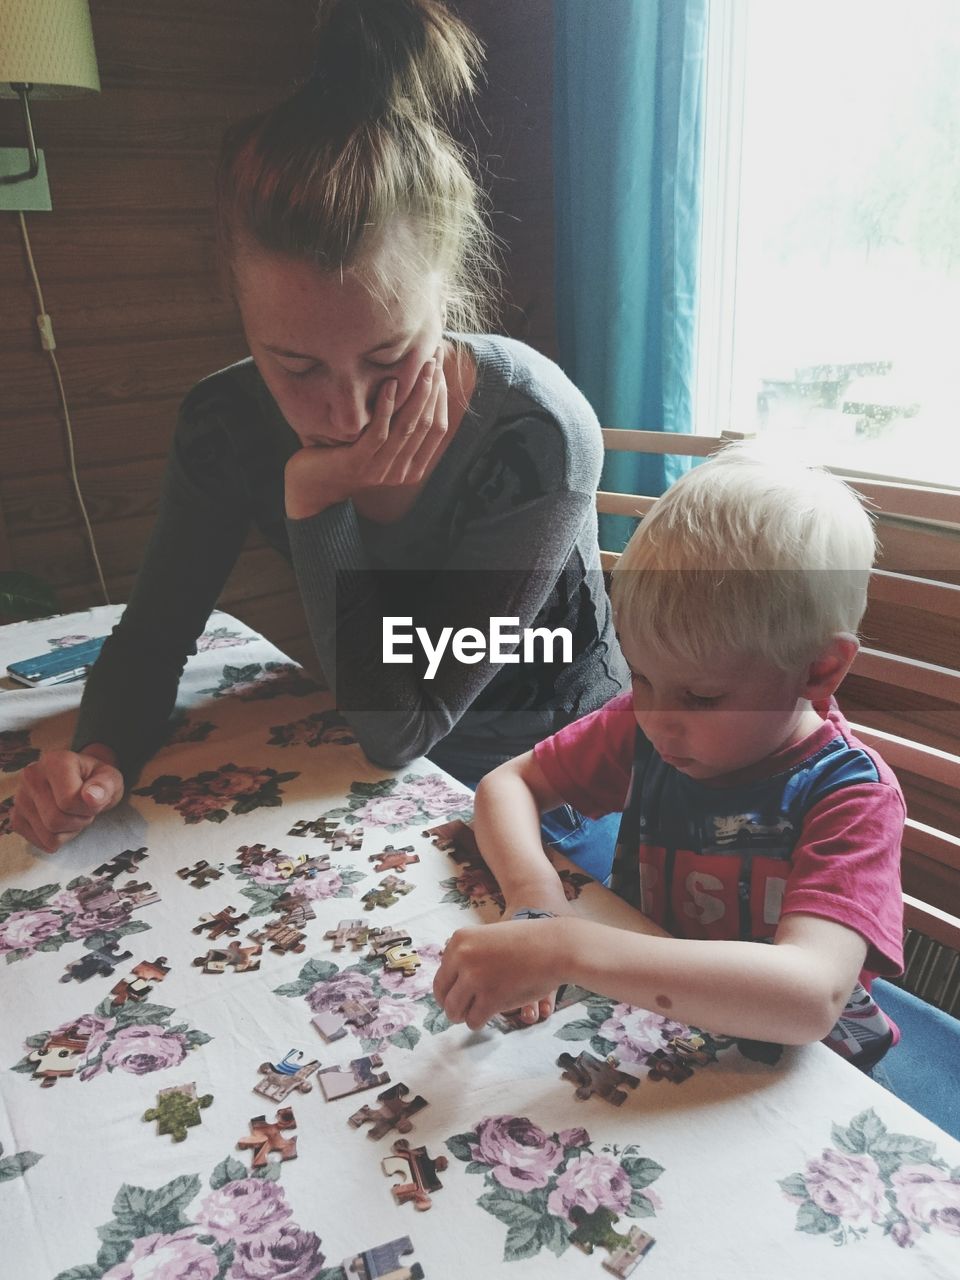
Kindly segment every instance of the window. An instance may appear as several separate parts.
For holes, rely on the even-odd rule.
[[[696,397],[698,430],[711,435],[728,428],[774,436],[811,459],[863,474],[891,475],[942,485],[960,485],[960,111],[960,5],[954,0],[803,0],[712,0],[707,64],[701,293]]]

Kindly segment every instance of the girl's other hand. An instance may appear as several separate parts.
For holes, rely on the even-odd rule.
[[[123,798],[124,782],[111,749],[92,743],[90,747],[79,753],[67,750],[49,750],[23,770],[14,803],[11,819],[12,828],[34,846],[51,854],[92,823],[98,815],[112,808]]]

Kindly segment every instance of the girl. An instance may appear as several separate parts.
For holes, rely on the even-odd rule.
[[[326,0],[320,11],[317,60],[310,78],[287,102],[230,130],[224,144],[217,186],[218,243],[252,357],[202,380],[182,403],[157,522],[128,605],[88,680],[71,751],[52,751],[25,771],[15,805],[14,828],[38,847],[52,852],[118,800],[162,741],[181,674],[252,525],[294,565],[314,646],[338,704],[371,760],[392,769],[424,754],[467,784],[609,699],[627,682],[599,567],[594,500],[603,455],[599,426],[589,405],[555,365],[519,342],[479,334],[489,245],[476,185],[440,117],[472,92],[481,54],[475,36],[437,0]],[[462,663],[449,654],[429,681],[422,666],[383,663],[381,618],[404,615],[435,637],[443,625],[488,627],[493,616],[572,632],[572,662]],[[590,824],[567,807],[545,817],[544,836],[604,879],[612,857],[613,824]]]

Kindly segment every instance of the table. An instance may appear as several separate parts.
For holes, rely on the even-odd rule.
[[[444,940],[460,925],[497,918],[496,888],[477,861],[422,833],[470,814],[470,793],[423,760],[392,776],[368,763],[328,697],[276,648],[226,614],[214,614],[184,676],[173,733],[126,802],[55,856],[39,855],[9,831],[8,812],[18,773],[42,747],[65,742],[81,685],[0,693],[0,1076],[0,1271],[19,1280],[145,1280],[342,1280],[359,1276],[599,1278],[632,1227],[656,1239],[634,1273],[641,1277],[804,1277],[838,1267],[846,1277],[956,1277],[960,1272],[960,1144],[820,1045],[786,1050],[775,1064],[756,1060],[728,1039],[701,1036],[651,1013],[592,997],[525,1031],[449,1027],[430,989]],[[107,609],[0,629],[0,666],[69,637],[106,633],[120,610]],[[421,962],[409,976],[325,935],[347,919],[408,930]],[[579,1101],[557,1058],[614,1053],[631,1074],[618,1107],[595,1095]],[[378,1053],[390,1081],[369,1091],[325,1102],[318,1073],[291,1075],[317,1060],[325,1069]],[[377,1140],[357,1111],[400,1084],[430,1105]],[[576,911],[629,926],[632,909],[561,863]],[[360,896],[384,880],[374,860],[387,847],[420,858],[398,873],[410,890],[368,910]],[[155,1119],[160,1090],[195,1085],[195,1102],[173,1099]],[[363,1253],[406,1236],[413,1249],[404,1255]],[[326,1041],[312,1021],[330,1028],[350,1015],[341,1038]],[[301,911],[279,929],[278,898]],[[256,1116],[270,1127],[245,1146]],[[404,1138],[424,1159],[392,1150]],[[396,1203],[391,1186],[408,1187],[406,1203]]]

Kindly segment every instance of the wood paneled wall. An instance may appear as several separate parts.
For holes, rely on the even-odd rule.
[[[315,0],[90,0],[103,93],[79,99],[36,104],[35,125],[47,162],[54,211],[26,215],[72,416],[79,473],[112,600],[123,601],[129,592],[155,513],[160,478],[180,399],[198,378],[247,354],[244,339],[215,271],[211,211],[212,180],[220,139],[226,125],[279,99],[309,66]],[[550,121],[551,0],[463,0],[456,7],[489,45],[488,81],[468,128],[489,174],[495,228],[505,243],[503,329],[553,353]],[[0,566],[36,573],[55,585],[65,611],[103,602],[69,480],[64,428],[50,364],[38,345],[35,304],[15,214],[0,212],[0,441]],[[291,571],[253,536],[222,594],[220,605],[247,621],[300,661],[315,663]],[[0,145],[20,145],[19,106],[0,101]]]

